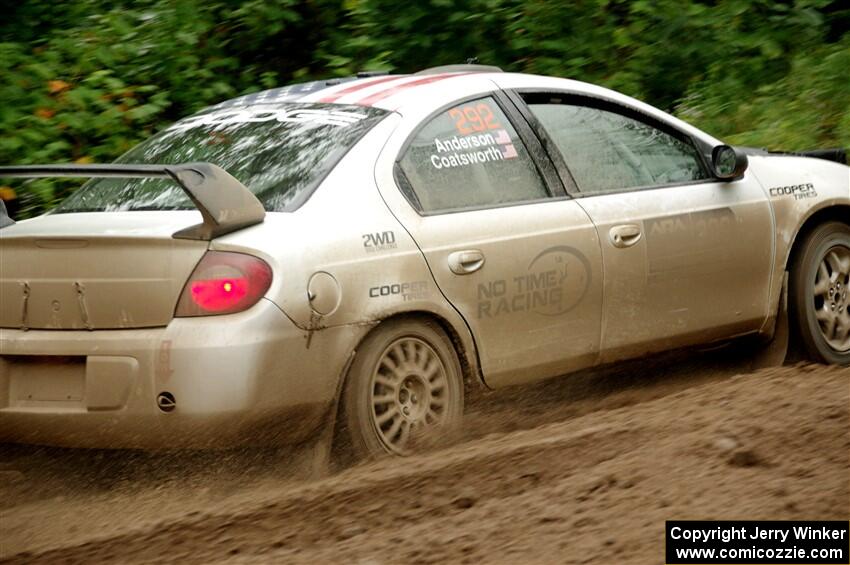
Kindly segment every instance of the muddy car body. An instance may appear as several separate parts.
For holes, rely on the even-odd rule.
[[[229,101],[180,122],[118,162],[158,164],[208,160],[234,176],[235,185],[207,165],[185,166],[210,186],[206,193],[183,178],[186,195],[143,180],[94,179],[52,214],[6,226],[0,232],[0,438],[7,441],[110,447],[219,446],[253,441],[302,442],[328,422],[338,421],[360,454],[405,453],[415,432],[458,425],[465,385],[508,386],[672,349],[755,336],[770,339],[786,296],[809,351],[822,360],[846,364],[850,356],[847,286],[850,269],[850,168],[829,160],[736,149],[663,112],[616,92],[570,80],[508,73],[470,67],[288,87]],[[134,176],[124,169],[62,171],[26,168],[0,171],[4,175]],[[275,150],[307,168],[263,177]],[[257,133],[270,126],[286,128],[282,148]],[[201,135],[178,152],[167,148],[185,135]]]

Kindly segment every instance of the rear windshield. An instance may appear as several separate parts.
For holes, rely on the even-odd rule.
[[[213,109],[182,120],[123,155],[116,163],[139,164],[174,164],[194,162],[208,162],[220,166],[245,185],[258,197],[268,211],[291,211],[301,205],[328,173],[352,146],[387,113],[383,110],[358,106],[285,103]],[[170,180],[153,178],[141,179],[104,178],[88,181],[57,208],[56,212],[159,210],[193,209],[192,204],[183,191]]]

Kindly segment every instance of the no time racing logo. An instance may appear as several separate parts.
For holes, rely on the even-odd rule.
[[[566,246],[555,246],[544,250],[531,261],[526,272],[508,279],[499,279],[478,285],[478,296],[477,315],[479,319],[499,316],[513,313],[530,311],[545,316],[557,316],[565,314],[580,304],[589,289],[591,280],[591,270],[589,261],[581,252],[574,248]]]

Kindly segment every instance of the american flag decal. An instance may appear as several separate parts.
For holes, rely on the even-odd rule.
[[[502,147],[502,154],[505,159],[509,159],[517,157],[517,153],[514,144],[507,144]]]
[[[506,130],[502,129],[497,132],[495,138],[496,143],[501,144],[511,144],[512,140]]]

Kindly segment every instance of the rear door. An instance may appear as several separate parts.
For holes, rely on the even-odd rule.
[[[528,130],[517,129],[507,113],[510,104],[492,95],[471,98],[446,106],[422,121],[400,149],[389,146],[395,157],[395,186],[382,188],[384,194],[405,194],[403,199],[388,198],[388,203],[422,250],[440,290],[465,319],[474,334],[486,382],[493,387],[551,376],[595,363],[600,345],[601,259],[596,230],[584,210],[565,194],[554,170]]]
[[[596,225],[602,249],[604,269],[604,291],[602,361],[607,362],[663,350],[722,339],[759,330],[767,317],[769,283],[773,257],[773,219],[767,195],[752,174],[733,182],[719,182],[712,178],[708,165],[692,139],[671,126],[609,101],[548,92],[526,93],[515,99],[566,173],[569,190]]]

